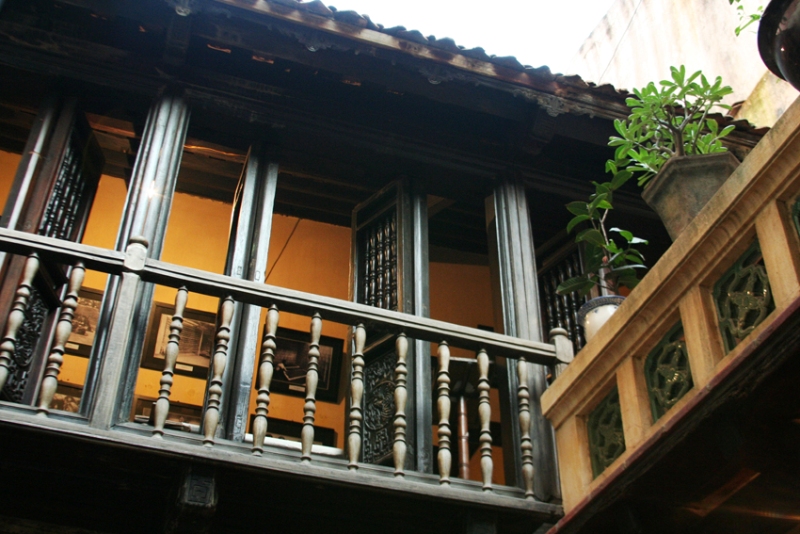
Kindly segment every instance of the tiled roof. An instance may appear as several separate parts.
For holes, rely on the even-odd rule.
[[[418,30],[409,30],[403,26],[395,26],[387,28],[380,24],[373,22],[369,16],[350,10],[339,10],[333,6],[327,6],[320,0],[306,2],[295,0],[268,0],[271,2],[328,18],[332,20],[383,33],[404,40],[459,54],[465,57],[524,72],[538,77],[584,88],[609,95],[616,94],[623,97],[629,95],[627,91],[615,89],[611,84],[597,85],[585,82],[578,76],[565,76],[561,74],[552,74],[548,66],[534,67],[520,63],[514,56],[499,56],[487,54],[482,47],[468,48],[459,45],[451,38],[447,37],[438,39],[434,36],[425,36]]]
[[[320,0],[305,1],[295,0],[246,0],[251,3],[263,2],[282,6],[360,28],[374,31],[427,47],[440,50],[522,73],[528,76],[538,86],[545,84],[558,88],[554,93],[558,96],[564,97],[570,94],[581,93],[591,98],[617,102],[625,106],[625,99],[632,95],[628,90],[615,88],[612,84],[597,85],[592,82],[587,82],[577,75],[565,75],[551,72],[548,66],[534,67],[520,63],[514,56],[497,56],[487,54],[483,48],[477,47],[468,49],[459,45],[451,38],[447,37],[438,39],[434,36],[425,36],[418,30],[409,30],[403,26],[385,27],[372,21],[369,16],[350,10],[339,10],[333,6],[327,6]],[[711,116],[723,125],[735,124],[739,132],[761,135],[769,128],[756,128],[745,120],[736,120],[731,117],[715,114]],[[226,3],[238,3],[237,0],[220,0]]]

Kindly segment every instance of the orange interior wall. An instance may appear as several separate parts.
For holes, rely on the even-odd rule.
[[[275,214],[268,256],[269,284],[347,300],[350,274],[350,229],[306,220]],[[223,273],[226,258],[231,210],[230,204],[178,193],[174,197],[162,257],[164,261],[218,273]],[[489,267],[473,265],[430,263],[431,314],[434,318],[472,327],[479,325],[494,326]],[[126,196],[126,186],[122,179],[102,175],[83,240],[86,244],[113,249]],[[339,403],[318,402],[316,424],[337,431],[337,446],[343,447],[349,361],[349,347],[345,347],[340,384],[342,398]],[[206,381],[177,374],[170,399],[183,404],[202,405]],[[270,417],[302,422],[304,400],[300,397],[272,394]],[[21,155],[0,151],[0,201],[5,202]],[[58,380],[71,384],[83,385],[88,359],[67,354]],[[136,396],[157,398],[161,373],[148,369],[140,369],[135,391]],[[216,313],[218,299],[191,293],[188,308]],[[280,326],[307,332],[310,322],[308,317],[282,314]],[[104,290],[107,276],[101,273],[88,271],[83,287]],[[346,340],[347,326],[324,321],[322,334]],[[157,286],[154,301],[172,304],[175,296],[175,289]],[[495,482],[502,483],[502,451],[494,446]],[[472,458],[472,479],[480,474],[477,455]],[[493,389],[493,421],[499,418],[498,403]],[[453,349],[455,356],[474,357],[470,352]],[[255,411],[255,395],[251,395],[250,414]]]

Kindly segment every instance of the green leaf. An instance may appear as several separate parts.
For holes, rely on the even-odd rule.
[[[589,213],[599,208],[599,204],[607,199],[608,195],[607,193],[601,193],[595,195],[588,207]]]
[[[592,228],[583,231],[576,236],[576,241],[585,241],[597,247],[601,248],[606,246],[605,240],[604,240],[601,232],[596,229]]]
[[[626,239],[627,242],[631,242],[634,238],[633,233],[629,231],[619,229],[619,228],[614,227],[609,230],[611,231],[619,233],[622,237]]]
[[[579,201],[574,201],[567,204],[566,207],[573,215],[588,215],[587,203]]]
[[[566,295],[577,291],[584,295],[590,291],[595,285],[595,281],[591,280],[590,275],[585,275],[577,277],[569,279],[558,285],[556,292],[560,295]]]
[[[615,172],[614,176],[611,181],[611,189],[616,190],[627,182],[634,174],[626,169],[625,171]]]
[[[575,217],[568,223],[567,228],[567,233],[569,233],[573,230],[575,226],[585,221],[590,219],[590,215],[579,215]]]

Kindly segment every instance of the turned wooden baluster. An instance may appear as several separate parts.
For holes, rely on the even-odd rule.
[[[15,353],[17,334],[25,319],[25,314],[31,294],[33,281],[39,267],[39,256],[34,252],[28,258],[24,267],[22,279],[15,294],[15,298],[8,316],[5,333],[0,344],[0,390],[1,392],[8,378],[10,362]]]
[[[46,416],[57,388],[59,375],[65,350],[65,345],[72,332],[74,314],[78,303],[78,293],[83,282],[86,268],[82,262],[78,262],[72,269],[65,298],[62,303],[52,348],[50,352],[41,385],[39,401],[37,412],[41,415]]]
[[[386,220],[383,228],[384,240],[384,265],[383,274],[384,280],[383,284],[384,290],[384,301],[382,307],[386,309],[391,309],[391,302],[392,292],[391,288],[392,264],[393,259],[392,254],[390,227],[390,220]]]
[[[520,357],[518,361],[518,375],[519,383],[518,390],[519,420],[521,436],[522,468],[522,474],[526,498],[532,499],[534,497],[533,486],[534,473],[533,460],[533,449],[532,440],[530,434],[530,424],[531,420],[530,411],[530,396],[527,383],[528,377],[527,363],[525,357]]]
[[[207,406],[204,421],[204,445],[209,447],[214,445],[214,438],[220,418],[220,407],[222,391],[222,377],[227,363],[228,347],[230,336],[230,326],[234,308],[234,301],[231,297],[227,297],[222,302],[219,313],[219,323],[215,340],[215,350],[212,361],[213,374],[209,384]]]
[[[260,456],[263,452],[263,445],[267,430],[267,419],[270,401],[270,385],[273,377],[274,367],[273,361],[276,348],[276,335],[279,319],[279,312],[277,306],[273,304],[268,310],[264,330],[261,356],[258,370],[257,397],[257,404],[253,426],[253,454]]]
[[[318,383],[318,373],[319,343],[322,326],[321,316],[316,312],[312,318],[310,331],[311,335],[311,341],[308,355],[309,359],[308,369],[306,379],[306,394],[304,408],[303,426],[301,432],[302,452],[301,461],[304,463],[309,463],[311,459],[311,451],[314,439],[314,426],[316,407],[316,391]]]
[[[489,358],[485,350],[480,350],[477,356],[477,361],[479,373],[478,385],[479,399],[478,411],[481,428],[479,440],[480,444],[481,456],[480,464],[481,468],[484,491],[492,491],[492,485],[493,464],[492,451],[492,439],[490,427],[491,415],[489,374]]]
[[[160,382],[159,397],[155,404],[153,437],[159,438],[163,437],[165,424],[169,411],[170,403],[169,399],[174,378],[174,368],[178,357],[181,334],[183,327],[183,316],[188,299],[188,291],[187,287],[180,287],[177,292],[175,300],[175,310],[170,325],[170,331],[165,352],[165,364]]]
[[[396,349],[397,361],[395,371],[395,389],[394,393],[396,409],[396,413],[394,421],[394,433],[393,456],[395,468],[394,475],[397,477],[403,477],[407,449],[406,438],[406,426],[407,426],[405,409],[407,400],[407,386],[406,388],[408,370],[407,365],[408,341],[406,334],[402,333],[397,336],[396,343]]]
[[[364,386],[364,363],[363,352],[366,339],[366,332],[363,324],[358,324],[355,330],[354,341],[355,347],[352,359],[351,404],[348,443],[348,468],[355,471],[358,467],[358,462],[361,450],[361,428],[363,417],[362,401]]]
[[[384,283],[384,269],[385,265],[384,252],[384,236],[382,223],[378,223],[375,229],[376,235],[376,266],[375,279],[376,283],[375,298],[375,307],[383,307]]]
[[[368,252],[368,267],[366,271],[367,276],[366,291],[366,303],[371,306],[375,305],[376,287],[376,271],[377,267],[376,263],[377,259],[376,256],[377,236],[374,228],[368,230],[368,234],[369,234],[367,242]]]
[[[438,462],[440,478],[440,484],[450,484],[450,476],[452,458],[450,449],[451,445],[450,414],[450,382],[449,371],[450,351],[446,340],[439,343],[438,354],[439,368],[437,378],[437,386],[438,396],[437,403],[439,415],[438,432],[439,447],[438,454]]]

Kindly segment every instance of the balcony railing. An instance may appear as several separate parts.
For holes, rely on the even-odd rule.
[[[583,510],[628,469],[640,464],[645,450],[654,448],[675,425],[697,411],[717,385],[745,362],[773,331],[800,307],[800,203],[800,103],[795,103],[755,148],[647,275],[603,328],[577,354],[575,360],[542,397],[543,412],[555,427],[566,520]]]
[[[0,388],[15,348],[16,336],[23,319],[36,272],[44,263],[71,266],[38,400],[34,407],[1,402],[0,420],[28,427],[46,428],[57,432],[194,458],[211,459],[270,471],[369,487],[377,485],[386,490],[538,514],[542,519],[560,515],[560,506],[536,501],[533,497],[533,438],[530,434],[530,401],[526,377],[526,362],[551,365],[570,360],[572,349],[564,331],[557,330],[555,344],[539,343],[332,298],[247,281],[149,259],[145,242],[135,239],[121,252],[0,228],[0,251],[28,257],[0,348]],[[84,271],[90,269],[119,277],[98,378],[88,393],[89,404],[82,414],[71,414],[50,409]],[[205,412],[200,435],[174,430],[165,425],[182,327],[182,316],[189,292],[218,297],[220,301]],[[133,393],[125,378],[132,357],[126,349],[135,337],[146,334],[135,327],[136,297],[145,284],[158,284],[176,289],[175,308],[152,428],[130,422],[121,408]],[[278,326],[282,312],[309,317],[309,360],[302,413],[303,424],[300,446],[276,446],[274,440],[265,439]],[[233,311],[237,302],[267,310],[257,375],[247,377],[258,394],[251,443],[221,439],[217,431],[223,399],[225,368],[238,356],[228,352]],[[407,353],[410,339],[437,343],[439,364],[435,387],[438,416],[438,475],[406,470]],[[393,468],[360,462],[364,397],[363,354],[367,335],[394,336],[396,353],[393,431]],[[345,451],[314,445],[319,339],[326,322],[345,324],[352,328],[350,399]],[[451,345],[477,353],[482,483],[450,478],[451,452],[449,352]],[[492,407],[489,401],[489,356],[511,358],[519,363],[518,417],[521,433],[522,480],[518,487],[493,486],[490,424]]]

